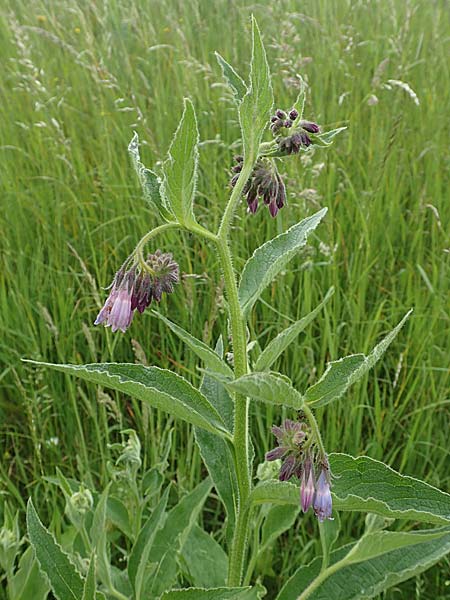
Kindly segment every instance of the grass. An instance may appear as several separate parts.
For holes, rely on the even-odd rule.
[[[0,15],[0,101],[1,214],[0,343],[1,487],[10,504],[22,507],[30,494],[42,511],[61,501],[44,478],[59,466],[67,476],[105,485],[109,447],[123,427],[134,427],[142,438],[146,464],[156,461],[169,428],[175,428],[167,475],[189,490],[201,477],[202,465],[189,428],[161,414],[146,414],[136,402],[103,393],[56,373],[33,369],[21,363],[22,357],[61,362],[142,361],[176,369],[198,383],[195,357],[151,315],[136,320],[127,336],[115,335],[91,325],[114,272],[156,218],[144,204],[125,150],[134,130],[140,133],[144,163],[151,165],[163,158],[181,113],[183,95],[191,97],[197,108],[202,144],[197,215],[211,229],[218,225],[227,194],[228,170],[239,136],[236,115],[212,53],[217,50],[245,74],[249,53],[249,15],[253,10],[264,34],[273,75],[277,106],[289,107],[296,95],[291,80],[299,71],[311,85],[306,114],[328,128],[347,124],[348,129],[331,150],[286,163],[290,204],[274,222],[263,209],[252,219],[240,207],[233,239],[239,269],[256,246],[323,205],[330,209],[311,246],[271,288],[257,306],[249,328],[261,347],[279,330],[317,305],[332,284],[336,295],[301,340],[283,355],[277,366],[301,388],[321,374],[327,361],[350,353],[370,350],[384,332],[393,327],[411,306],[415,312],[379,366],[343,399],[319,415],[328,450],[366,454],[448,490],[450,227],[448,195],[449,123],[442,116],[450,101],[448,50],[449,15],[444,1],[329,2],[316,0],[251,3],[243,0],[132,2],[93,3],[4,0]],[[159,310],[208,343],[227,328],[215,253],[202,241],[167,233],[164,247],[174,252],[185,275],[183,288],[162,304]],[[300,526],[279,544],[273,567],[283,580],[303,556],[312,557],[311,531]],[[391,592],[385,598],[445,598],[447,562]],[[281,417],[271,409],[255,408],[253,434],[259,460],[272,442],[268,427]],[[411,92],[388,80],[405,81],[421,100],[418,106]],[[345,521],[347,535],[357,530],[359,521]]]

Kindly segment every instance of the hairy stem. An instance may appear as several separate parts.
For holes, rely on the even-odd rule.
[[[326,453],[325,449],[317,422],[313,413],[309,406],[305,403],[302,409],[306,416],[308,420],[312,430],[314,437],[316,443],[319,449],[320,453],[322,457],[326,457]]]
[[[226,240],[228,239],[229,231],[235,210],[245,185],[249,178],[253,169],[253,163],[244,162],[243,168],[233,190],[226,208],[218,231],[218,235],[221,239]]]

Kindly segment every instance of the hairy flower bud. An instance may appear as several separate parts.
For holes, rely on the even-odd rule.
[[[293,121],[295,121],[299,115],[298,111],[294,108],[290,110],[289,114],[289,118]]]

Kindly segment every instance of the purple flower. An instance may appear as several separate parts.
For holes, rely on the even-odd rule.
[[[303,120],[301,121],[300,122],[300,126],[305,130],[310,133],[314,133],[315,134],[320,132],[320,127],[316,123],[308,121]]]
[[[326,519],[331,519],[332,509],[332,500],[330,488],[329,473],[328,468],[323,468],[318,479],[316,487],[316,491],[313,502],[314,511],[320,522],[322,522]]]
[[[103,323],[106,327],[110,326],[114,333],[118,330],[125,332],[130,325],[136,310],[143,313],[153,300],[160,302],[163,293],[173,293],[174,285],[179,282],[179,268],[177,263],[172,259],[172,255],[168,253],[164,254],[159,249],[153,254],[149,254],[145,262],[145,268],[138,267],[135,262],[128,270],[129,258],[116,274],[112,283],[110,293],[104,305],[100,311],[94,323],[96,325]]]
[[[306,513],[309,509],[313,502],[315,491],[314,478],[313,467],[310,459],[308,459],[304,462],[301,478],[301,486],[300,490],[301,506],[303,512]]]

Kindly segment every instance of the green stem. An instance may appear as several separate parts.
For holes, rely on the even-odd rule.
[[[312,411],[307,404],[303,404],[302,410],[305,414],[308,420],[312,430],[315,441],[319,449],[320,454],[322,457],[326,457],[326,453],[325,449],[317,422],[314,415]]]
[[[221,223],[218,231],[218,235],[221,239],[227,241],[229,232],[235,209],[240,198],[245,185],[247,182],[253,170],[253,162],[244,162],[243,168],[232,192],[230,199],[223,215]]]
[[[302,593],[298,596],[297,600],[305,600],[331,575],[346,566],[347,562],[345,557],[340,561],[321,571],[320,573]]]
[[[319,527],[320,537],[322,549],[322,560],[321,573],[328,567],[329,563],[329,554],[330,556],[329,547],[326,538],[325,530],[325,526],[323,522],[319,521]]]

